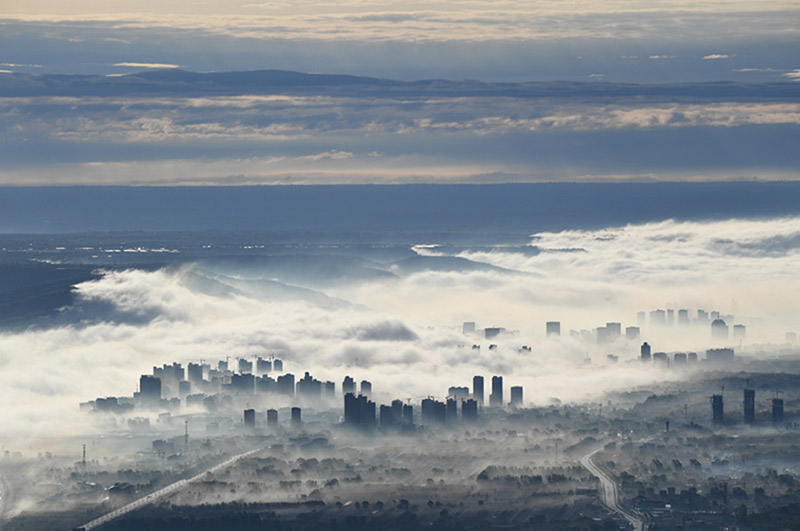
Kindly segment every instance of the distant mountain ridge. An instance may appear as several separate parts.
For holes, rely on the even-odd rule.
[[[406,81],[338,74],[306,73],[281,70],[264,70],[198,73],[179,69],[159,69],[116,76],[13,73],[0,73],[0,97],[63,96],[199,96],[259,94],[319,94],[369,96],[427,96],[434,94],[456,97],[479,96],[534,98],[573,98],[578,97],[613,98],[638,96],[652,98],[720,99],[800,100],[797,82],[748,83],[730,82],[710,82],[667,84],[642,84],[589,81],[509,82],[490,82],[436,79]]]

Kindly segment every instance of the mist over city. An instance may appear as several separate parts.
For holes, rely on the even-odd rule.
[[[783,2],[495,2],[448,0],[428,2],[103,2],[5,2],[0,13],[0,530],[549,529],[556,530],[795,529],[800,518],[800,242],[798,6]]]

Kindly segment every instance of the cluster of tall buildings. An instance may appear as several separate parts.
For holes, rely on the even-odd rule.
[[[640,360],[643,362],[652,362],[666,366],[678,367],[697,364],[698,360],[697,352],[676,352],[671,354],[664,352],[652,352],[652,347],[648,342],[644,342],[640,348]],[[715,348],[707,349],[705,355],[706,362],[713,363],[732,362],[735,358],[734,348]]]
[[[745,388],[743,392],[743,419],[746,424],[752,424],[756,423],[756,401],[755,390],[750,388]],[[724,398],[722,394],[715,394],[710,397],[712,409],[712,423],[719,426],[726,424],[724,409]],[[784,400],[780,398],[776,397],[771,400],[771,420],[773,424],[778,425],[782,424],[784,419]]]
[[[688,309],[662,309],[657,309],[649,312],[649,316],[644,310],[637,313],[637,320],[640,327],[646,327],[649,318],[649,327],[693,326],[710,327],[712,338],[723,340],[730,339],[732,334],[733,339],[743,340],[746,336],[746,326],[742,324],[729,325],[735,321],[734,315],[728,314],[723,315],[718,311],[708,312],[702,309],[697,309],[695,319],[691,318]]]
[[[365,388],[364,384],[370,382],[362,382],[360,393],[356,391],[355,381],[347,375],[342,387],[344,396],[344,424],[361,429],[370,429],[379,425],[382,429],[390,428],[411,429],[414,425],[414,410],[413,406],[398,399],[393,400],[390,405],[378,405],[370,399],[371,385]],[[450,386],[446,399],[441,401],[431,397],[424,398],[419,405],[422,425],[451,424],[459,421],[466,422],[477,421],[480,409],[484,406],[485,395],[484,376],[473,376],[472,391],[468,387]],[[492,407],[503,407],[504,401],[503,376],[493,376],[491,382],[491,391],[488,404]],[[518,406],[523,404],[523,386],[512,386],[510,390],[510,406]]]

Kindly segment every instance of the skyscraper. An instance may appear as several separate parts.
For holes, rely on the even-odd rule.
[[[342,385],[342,394],[345,395],[351,392],[354,396],[357,394],[356,389],[356,383],[354,379],[349,376],[345,376]]]
[[[473,376],[473,391],[472,396],[479,406],[482,406],[484,403],[484,380],[483,376]]]
[[[140,376],[140,391],[139,395],[142,402],[146,407],[154,407],[159,405],[161,398],[161,380],[153,376],[145,375]]]
[[[744,389],[744,418],[745,422],[751,424],[755,422],[755,390],[751,389]]]
[[[651,358],[651,349],[650,345],[646,342],[644,342],[641,347],[640,352],[640,358],[642,362],[649,362]]]
[[[712,395],[711,399],[712,407],[712,420],[715,425],[724,425],[724,414],[723,395]]]
[[[772,422],[775,424],[779,424],[783,423],[784,413],[784,400],[779,398],[773,398],[772,401]]]
[[[363,380],[362,381],[360,385],[360,395],[362,395],[368,398],[369,399],[371,399],[372,387],[371,381]]]
[[[253,431],[255,428],[255,409],[245,409],[243,415],[244,427],[246,431]]]
[[[546,333],[547,337],[556,337],[560,336],[560,322],[546,322]]]
[[[492,390],[489,401],[491,406],[496,407],[503,405],[503,376],[492,376]]]
[[[521,406],[523,402],[523,386],[512,386],[510,389],[510,403],[513,405],[517,405]]]

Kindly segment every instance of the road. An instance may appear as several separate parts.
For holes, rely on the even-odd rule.
[[[209,472],[214,473],[228,466],[241,459],[257,452],[262,449],[258,448],[235,456],[190,478],[186,479],[180,480],[137,500],[99,517],[79,527],[83,528],[87,531],[103,525],[124,515],[156,501],[174,492],[193,482],[200,480]]]
[[[616,484],[608,474],[593,463],[592,457],[603,448],[598,448],[581,458],[580,463],[601,481],[602,487],[602,501],[610,510],[620,515],[631,524],[636,531],[645,531],[644,521],[633,513],[625,509],[619,505],[617,489]]]

